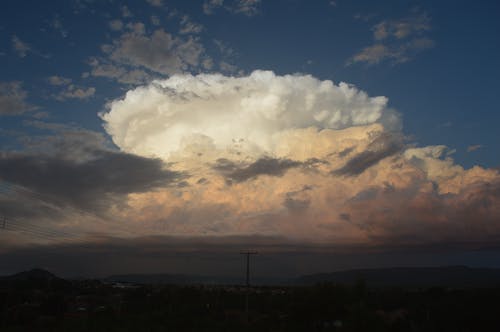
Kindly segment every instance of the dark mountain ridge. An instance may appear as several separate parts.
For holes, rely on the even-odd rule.
[[[60,278],[53,274],[43,269],[36,268],[28,271],[25,271],[8,276],[0,277],[0,288],[5,289],[60,289],[58,290],[66,289],[70,289],[72,284],[70,281]]]
[[[0,280],[5,281],[19,281],[42,280],[56,280],[61,279],[48,271],[38,268],[36,268],[31,270],[20,272],[12,275],[0,277]]]
[[[500,269],[492,268],[472,268],[464,266],[450,266],[446,267],[402,267],[346,270],[329,273],[321,273],[301,276],[296,278],[266,278],[256,277],[251,279],[252,285],[274,285],[278,286],[289,285],[303,286],[326,282],[350,285],[362,281],[369,287],[431,287],[435,286],[450,287],[473,287],[477,288],[488,287],[500,287]],[[238,277],[173,274],[162,273],[160,274],[133,274],[113,275],[100,280],[106,282],[144,284],[161,284],[184,285],[202,284],[225,285],[244,285],[244,276]],[[0,277],[1,282],[25,282],[52,283],[63,282],[66,281],[45,270],[39,269],[34,269],[9,276]]]
[[[452,287],[500,287],[500,269],[488,268],[472,268],[464,266],[450,266],[446,267],[402,267],[367,269],[357,269],[325,273],[306,275],[295,278],[252,278],[251,283],[255,285],[310,285],[325,282],[344,284],[353,284],[360,281],[371,287],[431,287],[435,286]],[[244,277],[207,276],[166,274],[129,274],[110,276],[103,280],[110,282],[122,282],[148,284],[244,284]]]
[[[430,287],[434,286],[455,287],[493,287],[500,286],[500,269],[486,268],[472,268],[464,266],[450,266],[446,267],[402,267],[370,269],[359,269],[335,272],[331,273],[324,273],[302,276],[297,279],[297,283],[305,285],[323,282],[331,282],[343,284],[351,284],[361,280],[369,286],[376,287],[387,287],[391,286],[412,287]]]

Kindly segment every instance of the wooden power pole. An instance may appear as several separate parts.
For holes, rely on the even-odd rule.
[[[239,253],[246,256],[246,285],[245,306],[245,313],[247,324],[249,320],[249,303],[250,283],[250,256],[258,254],[258,252],[257,251],[245,250],[247,251],[242,251]]]

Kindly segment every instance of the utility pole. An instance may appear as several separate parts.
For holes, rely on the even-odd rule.
[[[246,255],[246,286],[245,307],[245,311],[246,321],[248,324],[249,320],[249,303],[250,283],[250,256],[258,254],[258,252],[256,251],[247,250],[245,251],[241,251],[240,254],[245,255]]]

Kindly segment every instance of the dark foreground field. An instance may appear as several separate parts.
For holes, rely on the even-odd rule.
[[[249,309],[248,318],[245,311],[246,288],[241,286],[165,285],[127,285],[94,281],[69,281],[57,278],[42,271],[0,281],[0,296],[1,314],[0,331],[264,331],[500,331],[500,288],[475,288],[449,289],[441,287],[421,288],[368,288],[361,280],[349,285],[326,283],[304,286],[254,287],[248,291]]]

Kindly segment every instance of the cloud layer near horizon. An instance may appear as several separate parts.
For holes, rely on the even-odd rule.
[[[127,236],[167,235],[186,237],[264,236],[316,244],[362,246],[412,245],[460,242],[495,242],[500,234],[500,176],[497,170],[475,167],[466,170],[454,162],[447,147],[442,145],[417,147],[404,137],[399,114],[389,107],[387,97],[371,97],[352,85],[319,80],[309,75],[276,75],[271,72],[257,71],[247,76],[231,77],[220,75],[175,75],[168,79],[131,89],[123,98],[111,102],[101,115],[108,133],[121,151],[110,151],[100,141],[91,146],[85,137],[95,137],[92,133],[66,130],[63,136],[81,143],[68,145],[50,137],[46,154],[35,156],[26,152],[20,157],[13,154],[0,154],[0,167],[9,171],[9,181],[38,192],[51,187],[46,182],[62,173],[66,180],[57,182],[56,190],[46,192],[79,209],[93,202],[106,217],[109,229],[124,227],[130,231]],[[102,231],[106,229],[102,224],[97,228],[89,224],[87,231]],[[85,224],[76,217],[67,229]],[[17,173],[20,169],[37,177],[23,177]],[[35,148],[41,150],[39,141]]]

